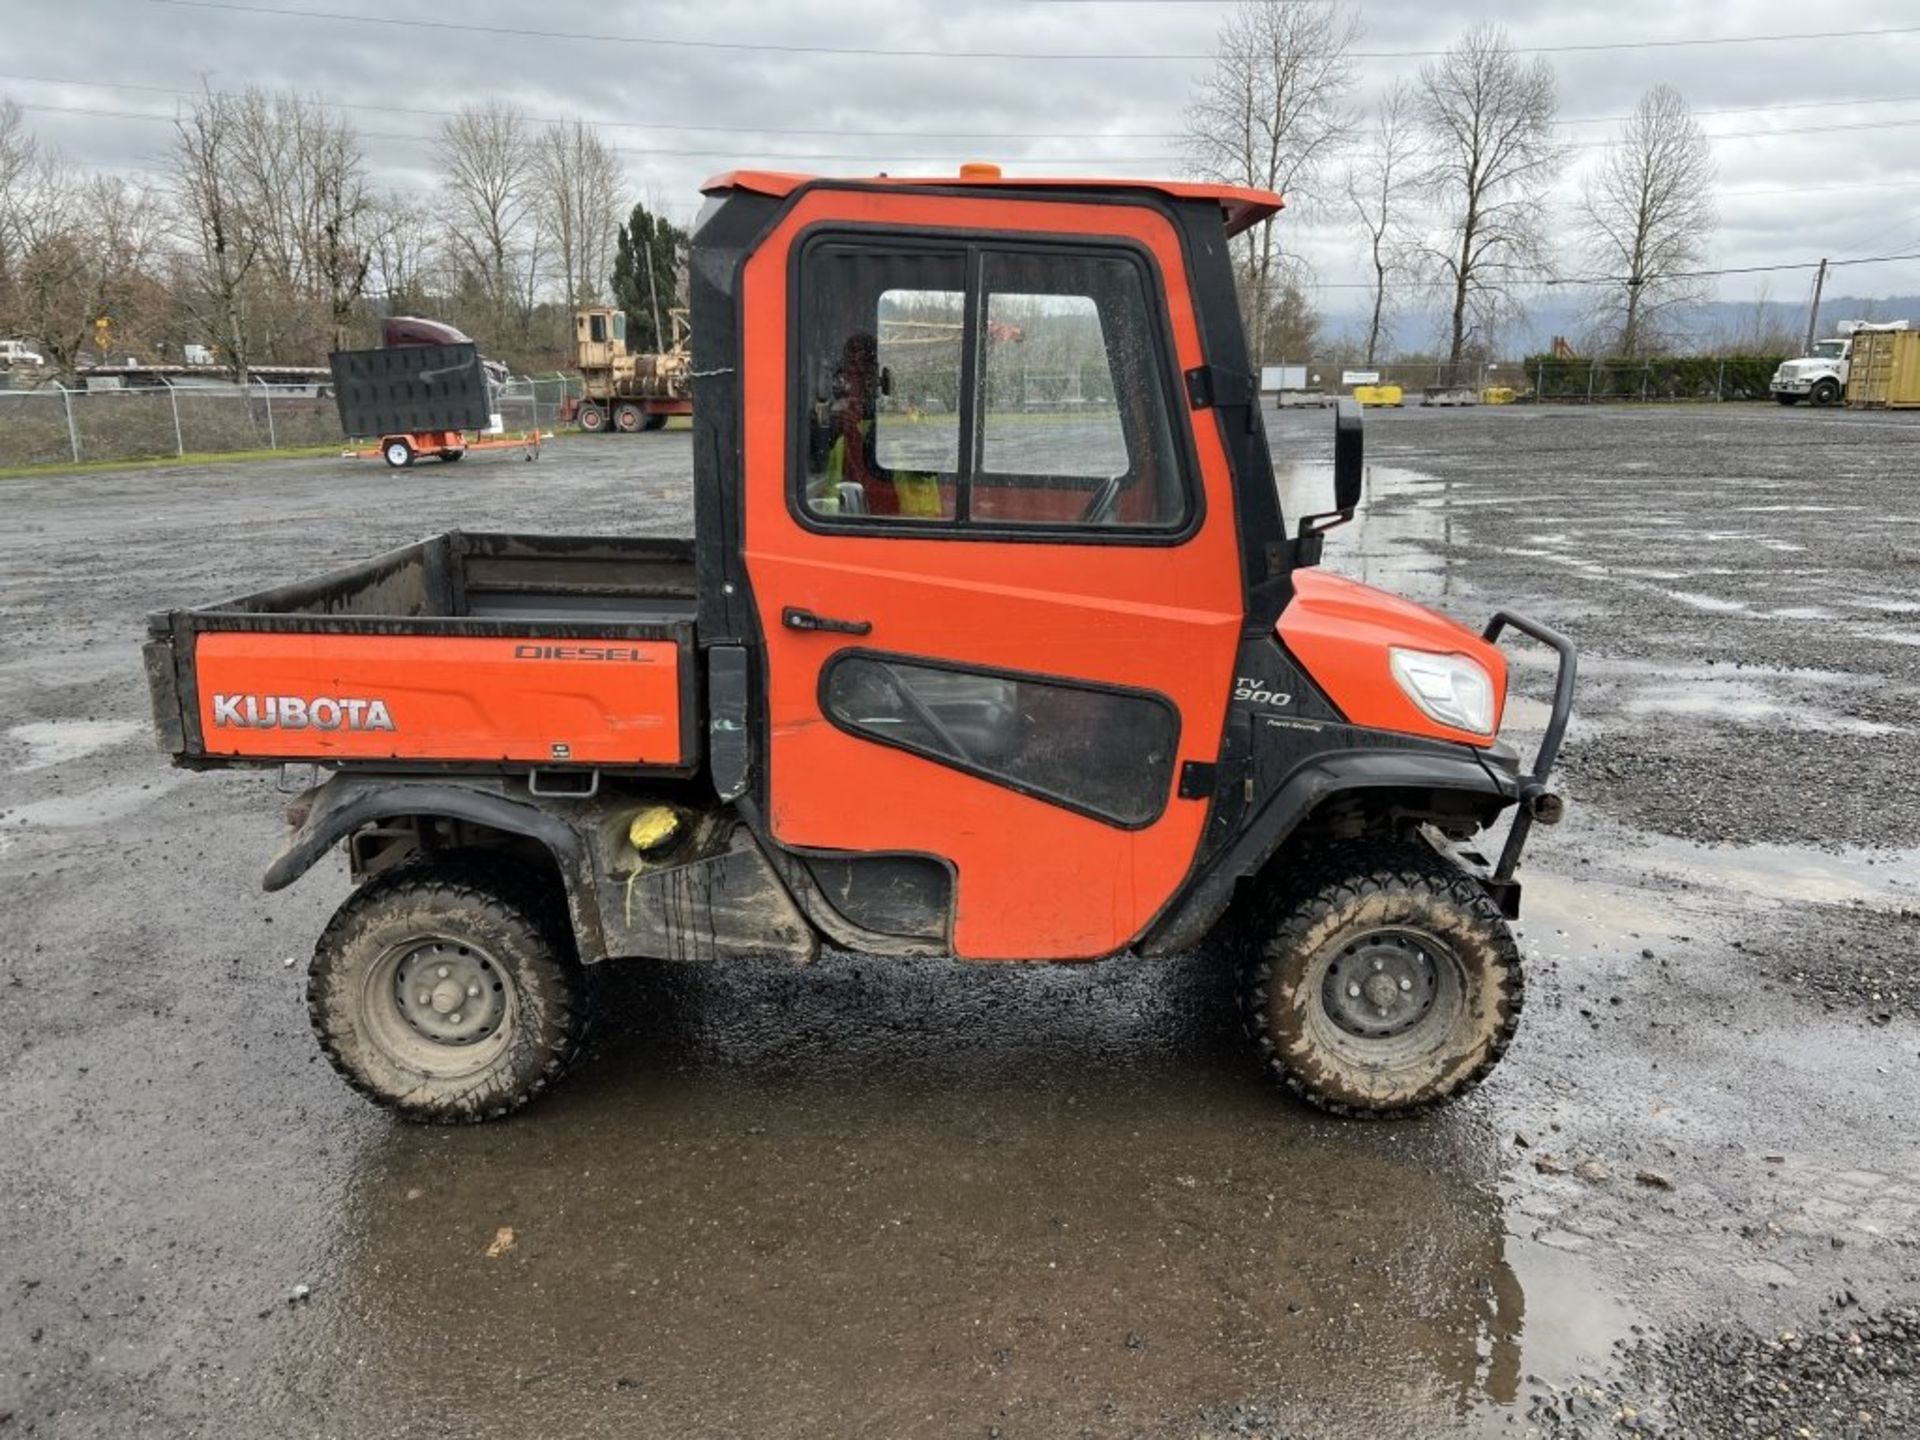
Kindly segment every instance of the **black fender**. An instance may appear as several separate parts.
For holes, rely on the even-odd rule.
[[[1238,881],[1258,873],[1314,811],[1339,794],[1372,791],[1448,791],[1484,797],[1488,811],[1496,813],[1519,798],[1519,779],[1463,746],[1440,749],[1358,749],[1321,752],[1294,768],[1245,824],[1233,841],[1211,858],[1146,932],[1137,949],[1150,956],[1180,953],[1199,943],[1229,909]]]
[[[261,884],[268,893],[283,889],[308,871],[330,848],[362,827],[382,820],[420,816],[461,820],[533,840],[550,852],[563,880],[578,948],[583,959],[601,959],[606,949],[586,838],[573,826],[546,809],[474,783],[426,778],[341,774],[318,786],[309,812],[268,867]]]

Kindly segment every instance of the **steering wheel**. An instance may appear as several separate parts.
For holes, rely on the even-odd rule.
[[[1112,519],[1123,487],[1124,476],[1114,476],[1105,480],[1090,498],[1080,517],[1080,523],[1104,523]]]

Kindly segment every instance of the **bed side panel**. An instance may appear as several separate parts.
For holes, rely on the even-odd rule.
[[[205,754],[271,760],[412,760],[625,766],[680,766],[688,761],[682,714],[680,647],[673,641],[608,637],[481,637],[210,631],[199,634],[195,648],[197,708]]]

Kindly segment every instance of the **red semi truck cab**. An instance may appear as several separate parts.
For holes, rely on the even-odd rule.
[[[315,952],[314,1017],[323,1045],[359,1089],[421,1118],[470,1118],[529,1099],[568,1054],[578,965],[613,958],[810,960],[823,942],[880,954],[946,953],[973,960],[1079,960],[1216,943],[1241,970],[1252,1033],[1274,1075],[1309,1100],[1345,1112],[1404,1113],[1474,1085],[1503,1051],[1519,1010],[1516,867],[1531,824],[1559,818],[1547,782],[1572,703],[1574,650],[1546,627],[1504,612],[1479,629],[1316,569],[1330,531],[1359,504],[1363,461],[1357,410],[1336,416],[1336,509],[1284,518],[1239,320],[1231,240],[1280,207],[1277,195],[1205,184],[1006,179],[976,166],[956,179],[843,181],[744,171],[715,179],[692,242],[694,540],[448,534],[320,580],[153,618],[148,660],[162,740],[183,765],[318,761],[331,776],[303,799],[267,884],[286,885],[336,843],[364,882]],[[1527,766],[1500,739],[1508,675],[1498,641],[1511,628],[1554,647],[1561,663],[1547,740]],[[1512,812],[1495,863],[1459,848]],[[487,962],[444,961],[448,931]]]

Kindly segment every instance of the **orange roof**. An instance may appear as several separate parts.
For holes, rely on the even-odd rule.
[[[1281,210],[1285,204],[1281,195],[1267,190],[1207,182],[1087,177],[1003,177],[992,167],[967,165],[958,176],[825,177],[787,172],[744,170],[721,173],[700,186],[703,194],[713,194],[735,189],[782,198],[804,185],[821,180],[851,180],[861,184],[917,186],[1098,190],[1147,190],[1179,199],[1215,200],[1224,208],[1227,234],[1238,233]]]

